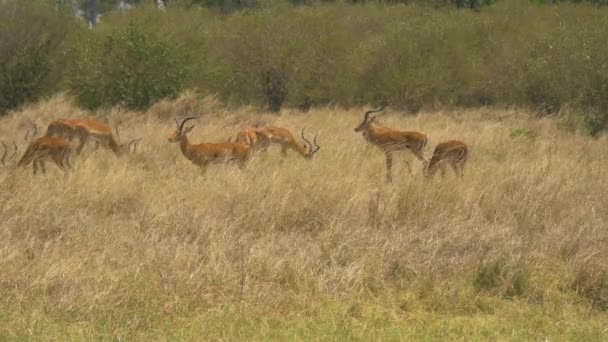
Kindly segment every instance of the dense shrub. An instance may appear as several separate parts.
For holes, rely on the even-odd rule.
[[[27,102],[36,100],[41,96],[56,90],[56,86],[60,79],[66,57],[60,53],[67,33],[74,19],[54,10],[52,7],[32,1],[10,0],[0,2],[0,114],[19,106]]]
[[[123,28],[118,28],[101,37],[94,36],[84,37],[77,40],[76,50],[79,57],[69,81],[69,86],[72,93],[76,95],[82,105],[87,108],[94,108],[105,105],[114,105],[119,104],[129,108],[140,109],[146,108],[155,102],[166,97],[174,97],[182,90],[186,69],[176,56],[173,48],[132,23]]]
[[[223,66],[224,73],[212,91],[224,99],[244,104],[254,103],[264,105],[274,111],[278,111],[284,102],[294,106],[306,107],[310,105],[326,104],[331,102],[346,103],[353,101],[352,95],[356,92],[357,81],[353,63],[355,57],[352,50],[359,42],[350,34],[353,23],[340,20],[340,13],[335,11],[303,9],[295,12],[290,10],[277,12],[272,17],[265,13],[246,14],[232,17],[213,36],[213,52],[217,54],[217,59]]]
[[[277,112],[284,106],[307,109],[311,106],[333,104],[347,106],[385,102],[399,109],[415,112],[424,107],[465,107],[491,105],[515,105],[533,108],[544,114],[560,113],[565,106],[582,115],[579,127],[595,135],[608,127],[608,60],[608,8],[579,4],[540,6],[525,0],[500,1],[493,5],[494,1],[462,1],[442,0],[401,2],[408,5],[394,6],[389,2],[354,5],[345,2],[312,1],[295,7],[282,0],[257,1],[256,10],[241,11],[225,16],[205,3],[183,0],[171,2],[166,12],[151,6],[128,11],[107,13],[93,31],[76,29],[69,36],[71,58],[59,66],[52,61],[64,36],[40,32],[27,35],[36,42],[3,49],[3,69],[8,69],[0,77],[9,77],[26,85],[7,82],[12,88],[1,95],[4,102],[21,103],[42,94],[48,84],[67,84],[83,105],[90,108],[121,103],[134,108],[144,108],[161,98],[175,96],[182,88],[193,88],[203,95],[213,95],[232,105],[255,105]],[[42,6],[32,13],[52,13],[52,8]],[[51,76],[67,74],[67,83]],[[0,26],[4,33],[16,23]],[[61,72],[64,64],[71,66],[68,73]],[[36,30],[36,24],[21,31]],[[457,9],[457,7],[478,9],[474,11]],[[30,70],[21,75],[14,70]],[[6,45],[8,34],[0,42]]]

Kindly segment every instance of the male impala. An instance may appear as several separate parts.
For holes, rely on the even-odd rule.
[[[283,156],[286,156],[288,149],[294,150],[306,159],[311,159],[320,148],[320,147],[317,143],[317,135],[313,138],[314,145],[305,137],[304,133],[305,129],[302,129],[301,136],[306,144],[299,144],[289,130],[285,128],[274,126],[268,126],[257,129],[258,140],[268,142],[265,144],[273,143],[281,145],[281,152]]]
[[[53,122],[48,126],[46,136],[52,136],[61,137],[71,142],[75,137],[79,137],[80,143],[76,149],[77,153],[80,154],[84,146],[88,140],[94,141],[97,145],[101,145],[111,150],[117,154],[121,154],[126,151],[130,150],[130,146],[142,139],[133,139],[127,144],[119,145],[113,137],[111,129],[109,125],[94,119],[84,118],[86,119],[60,119]]]
[[[71,166],[69,159],[71,151],[71,146],[69,142],[62,138],[47,136],[46,135],[39,138],[33,139],[30,143],[27,149],[17,164],[20,167],[25,167],[32,163],[33,163],[33,171],[36,175],[39,165],[41,168],[43,173],[46,173],[45,165],[44,163],[46,159],[50,159],[61,169],[66,173]]]
[[[251,146],[247,144],[226,142],[227,143],[209,143],[191,144],[187,135],[194,127],[194,125],[184,128],[185,123],[194,119],[199,118],[199,116],[184,117],[180,123],[179,118],[175,119],[176,125],[176,130],[168,139],[169,142],[179,142],[181,151],[185,157],[195,164],[201,167],[205,171],[207,165],[211,163],[232,162],[237,163],[242,169],[251,156],[252,150]]]
[[[443,176],[445,173],[445,163],[447,162],[451,167],[457,176],[463,177],[464,168],[468,155],[468,147],[464,142],[453,140],[444,142],[437,145],[429,162],[427,167],[425,169],[425,175],[429,177],[434,175],[434,174],[439,167]]]
[[[409,149],[419,160],[424,161],[423,152],[427,142],[427,135],[417,132],[411,132],[395,130],[387,127],[379,126],[374,124],[376,116],[370,118],[370,114],[384,110],[385,106],[376,110],[367,111],[361,124],[355,128],[355,132],[361,132],[367,141],[382,150],[386,156],[387,182],[392,182],[392,152]],[[411,172],[410,162],[406,162],[407,169]]]

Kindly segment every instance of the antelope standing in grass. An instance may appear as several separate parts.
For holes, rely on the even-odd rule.
[[[364,138],[373,145],[379,148],[385,153],[386,159],[386,167],[387,173],[386,178],[387,182],[392,182],[392,153],[397,151],[410,150],[419,160],[424,162],[423,152],[427,142],[427,137],[424,133],[415,132],[401,131],[386,127],[375,125],[376,116],[370,117],[370,114],[382,111],[385,107],[384,106],[379,109],[368,111],[364,114],[364,119],[354,130],[363,134]],[[411,167],[406,160],[406,165],[411,174]]]
[[[240,168],[244,167],[251,157],[252,152],[252,148],[249,144],[227,142],[223,143],[208,143],[192,144],[187,136],[192,130],[194,126],[185,127],[186,122],[200,117],[197,116],[183,118],[180,123],[180,118],[175,119],[176,125],[176,129],[167,140],[173,143],[178,142],[180,146],[181,151],[186,158],[196,165],[200,167],[205,171],[207,166],[212,163],[227,163],[232,162],[237,164]]]
[[[121,154],[131,149],[131,145],[134,145],[136,151],[138,142],[142,138],[133,139],[128,143],[119,145],[116,141],[109,125],[94,119],[87,118],[83,119],[60,119],[53,122],[48,126],[46,135],[51,136],[60,137],[71,141],[78,136],[80,142],[75,151],[80,154],[85,144],[89,141],[95,142],[96,146],[100,145],[111,150],[116,154]]]
[[[468,156],[468,146],[463,142],[455,140],[451,140],[446,142],[441,143],[436,146],[432,156],[424,170],[427,177],[432,177],[438,168],[440,168],[442,175],[445,175],[445,163],[449,164],[457,176],[463,177],[464,169]]]
[[[317,135],[315,135],[312,144],[305,136],[305,129],[302,129],[301,133],[301,137],[305,144],[299,143],[288,129],[282,127],[272,126],[268,126],[258,129],[258,137],[263,136],[262,141],[268,141],[268,143],[273,143],[281,146],[281,153],[284,158],[287,154],[287,150],[290,149],[296,152],[306,159],[312,159],[315,153],[319,151],[320,147],[317,143]]]
[[[273,143],[281,146],[281,153],[284,158],[287,154],[287,150],[291,149],[299,154],[306,159],[311,159],[320,148],[320,147],[317,143],[317,135],[313,138],[314,146],[304,135],[305,129],[302,129],[301,136],[305,143],[305,144],[298,143],[291,132],[286,128],[274,126],[260,127],[248,127],[238,132],[236,140],[238,142],[249,144],[255,150],[265,150]]]
[[[71,164],[69,158],[72,150],[70,142],[62,138],[45,135],[41,137],[33,139],[17,164],[18,167],[26,167],[32,163],[34,176],[37,172],[39,166],[41,169],[43,174],[46,174],[45,161],[50,160],[56,164],[66,175],[71,167]],[[37,131],[35,124],[34,126],[34,132],[31,137],[33,138]]]

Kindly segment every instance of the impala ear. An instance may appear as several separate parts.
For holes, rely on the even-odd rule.
[[[194,125],[188,127],[184,130],[183,134],[187,134],[196,126]]]

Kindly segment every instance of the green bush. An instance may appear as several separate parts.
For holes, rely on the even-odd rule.
[[[56,10],[40,1],[9,0],[4,2],[0,1],[0,114],[31,101],[35,101],[42,96],[56,91],[64,65],[62,62],[67,58],[61,51],[67,34],[73,23],[73,19]]]
[[[274,112],[279,111],[283,103],[304,108],[310,105],[320,105],[332,102],[349,103],[356,88],[356,75],[352,68],[352,49],[356,44],[355,39],[349,33],[349,22],[340,21],[340,11],[303,8],[296,11],[290,10],[276,10],[271,14],[262,12],[235,15],[221,25],[220,29],[215,30],[212,38],[216,60],[220,62],[224,73],[213,86],[213,92],[218,94],[222,99],[240,104],[254,104],[263,105]]]
[[[77,40],[75,50],[79,57],[70,75],[69,82],[70,91],[76,96],[85,108],[94,108],[106,105],[115,105],[119,104],[129,108],[138,109],[144,109],[160,99],[177,96],[185,84],[186,67],[179,59],[175,50],[168,44],[141,29],[135,23],[131,23],[122,28],[113,29],[108,35],[92,36],[88,35]]]
[[[174,97],[181,89],[192,88],[203,95],[212,95],[232,105],[255,105],[277,112],[284,106],[307,109],[311,106],[334,104],[345,106],[384,103],[413,113],[423,108],[515,105],[535,109],[544,114],[562,113],[565,107],[577,113],[596,113],[582,116],[578,127],[595,136],[607,128],[608,94],[608,8],[577,4],[537,6],[526,0],[494,1],[401,1],[407,5],[392,6],[396,1],[353,5],[348,2],[304,1],[307,6],[292,6],[282,0],[264,0],[255,4],[256,9],[239,11],[229,15],[220,15],[212,2],[172,1],[165,12],[151,6],[123,12],[107,12],[94,30],[74,29],[68,36],[70,58],[59,64],[56,57],[64,39],[62,35],[49,36],[41,32],[29,35],[36,42],[0,50],[4,80],[0,87],[11,87],[0,95],[4,109],[66,86],[86,108],[93,108],[106,105],[123,104],[133,108],[144,108],[164,97]],[[20,35],[17,24],[0,24],[0,35],[11,27]],[[478,11],[461,10],[456,7],[470,8],[488,4]],[[5,33],[0,43],[6,45],[13,33]],[[40,13],[53,13],[52,7],[41,7]],[[20,31],[36,30],[36,23]],[[69,65],[69,72],[64,72],[64,65]],[[30,21],[24,16],[21,25]],[[17,4],[16,0],[2,3]]]

